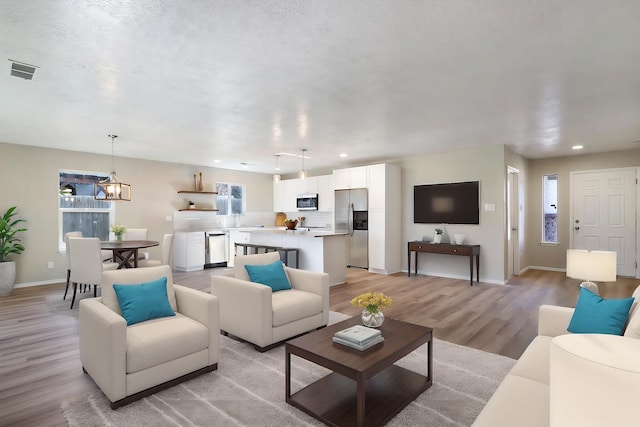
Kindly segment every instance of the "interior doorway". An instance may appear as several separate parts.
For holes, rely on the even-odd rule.
[[[506,226],[507,266],[507,280],[520,272],[519,228],[519,170],[508,165],[507,170],[507,204]]]

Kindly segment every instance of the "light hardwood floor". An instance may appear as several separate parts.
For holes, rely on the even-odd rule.
[[[533,270],[511,280],[508,286],[492,285],[481,283],[470,286],[468,281],[425,276],[408,277],[402,273],[386,276],[371,274],[363,270],[348,269],[347,284],[331,287],[331,310],[353,315],[359,314],[361,310],[349,304],[354,296],[370,290],[387,294],[395,301],[385,312],[385,316],[432,327],[436,338],[515,358],[519,357],[536,333],[538,307],[542,304],[574,306],[578,293],[578,281],[566,278],[565,273]],[[61,304],[65,284],[17,289],[9,296],[0,297],[0,426],[62,426],[66,424],[60,408],[61,402],[95,389],[92,379],[82,373],[78,351],[78,320],[68,309],[69,300]],[[175,282],[208,292],[211,274],[221,274],[222,269],[209,269],[202,272],[175,273]],[[640,281],[620,277],[616,282],[600,284],[601,293],[604,298],[629,297]]]

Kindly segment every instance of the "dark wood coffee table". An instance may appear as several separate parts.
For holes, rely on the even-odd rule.
[[[387,318],[381,327],[384,342],[364,351],[359,351],[331,341],[335,332],[362,322],[359,315],[346,320],[292,340],[285,343],[285,384],[286,402],[304,411],[330,426],[377,426],[384,425],[414,399],[432,385],[432,328],[425,327]],[[331,370],[330,374],[291,395],[291,355],[295,355]],[[429,343],[425,376],[392,364],[425,343]]]

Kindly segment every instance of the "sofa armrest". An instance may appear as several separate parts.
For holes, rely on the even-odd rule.
[[[538,331],[538,335],[550,336],[553,337],[568,334],[567,328],[573,315],[574,308],[549,305],[541,305],[539,309]]]
[[[111,310],[100,301],[93,299],[82,299],[79,306],[79,331],[80,359],[83,367],[112,403],[126,397],[126,322],[124,318]]]
[[[323,301],[323,323],[328,325],[329,311],[329,275],[326,273],[315,272],[285,267],[287,273],[291,282],[292,288],[316,294],[322,297]]]
[[[272,290],[268,286],[226,276],[214,275],[211,281],[211,294],[217,296],[220,300],[220,329],[238,337],[263,347],[271,343],[273,319],[272,312]]]
[[[220,348],[219,343],[220,328],[219,319],[219,300],[216,296],[197,290],[174,284],[174,287],[178,312],[206,326],[209,331],[209,365],[213,365],[219,361]]]

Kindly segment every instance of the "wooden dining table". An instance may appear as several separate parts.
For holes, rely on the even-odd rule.
[[[158,241],[144,240],[122,240],[120,241],[101,241],[101,249],[106,250],[111,250],[113,254],[113,262],[119,263],[117,269],[126,268],[138,268],[138,253],[139,249],[147,248],[160,245]]]

